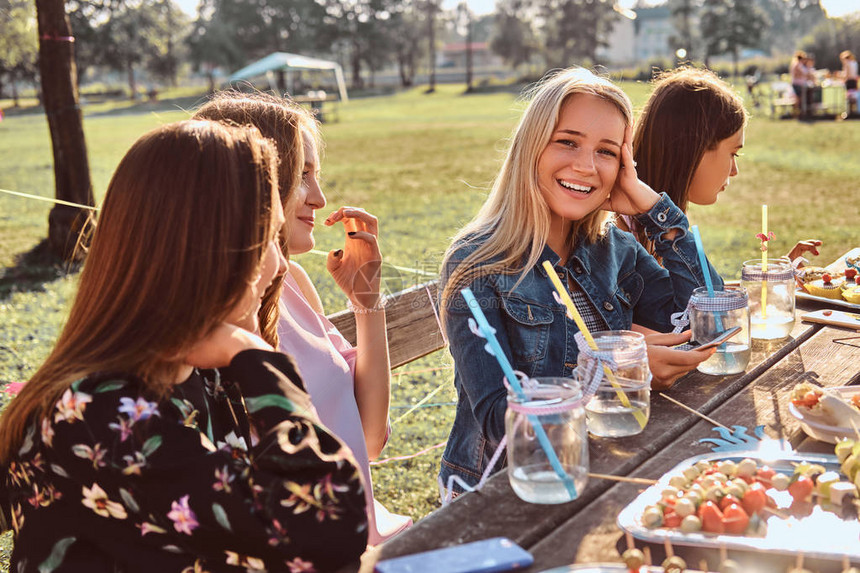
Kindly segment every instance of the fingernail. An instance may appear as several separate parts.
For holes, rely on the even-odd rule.
[[[339,257],[342,256],[343,251],[340,249],[336,250],[333,254],[335,257]]]
[[[353,236],[357,234],[356,233],[355,231],[351,231],[347,233],[349,236]]]

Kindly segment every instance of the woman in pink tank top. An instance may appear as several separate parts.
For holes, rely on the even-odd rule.
[[[385,314],[380,293],[380,271],[382,259],[378,244],[378,223],[376,218],[362,209],[341,206],[324,220],[330,226],[342,222],[347,233],[344,248],[329,252],[326,267],[348,299],[348,305],[355,315],[357,344],[354,348],[325,316],[320,297],[304,269],[292,260],[283,279],[279,308],[269,309],[273,313],[280,311],[276,332],[268,334],[278,342],[279,349],[294,358],[321,421],[351,449],[365,478],[369,523],[368,542],[373,545],[379,544],[412,524],[411,517],[392,514],[374,499],[369,462],[380,455],[390,432],[388,417],[390,390],[390,371]],[[288,101],[261,94],[236,93],[220,94],[197,111],[195,117],[251,124],[275,142],[283,162],[293,162],[300,152],[304,159],[301,181],[281,182],[282,189],[297,189],[287,197],[282,193],[287,219],[281,239],[284,254],[288,256],[309,252],[315,246],[314,231],[316,211],[326,206],[326,200],[319,184],[319,150],[322,144],[318,123],[307,111]],[[302,141],[285,140],[283,134],[295,132],[295,121],[301,130]]]

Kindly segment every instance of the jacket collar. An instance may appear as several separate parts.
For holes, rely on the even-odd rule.
[[[567,269],[575,272],[577,268],[581,268],[586,274],[590,274],[590,261],[588,255],[588,250],[583,241],[577,241],[577,244],[564,266]],[[556,253],[546,244],[536,264],[537,271],[542,277],[547,278],[546,270],[543,267],[543,262],[548,260],[553,267],[557,266],[560,260],[560,256]]]

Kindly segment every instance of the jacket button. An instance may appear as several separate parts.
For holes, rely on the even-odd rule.
[[[662,212],[657,215],[657,220],[662,223],[666,221],[667,220],[667,216],[665,212]]]
[[[580,274],[584,271],[583,270],[581,266],[577,265],[574,268],[575,273]]]
[[[603,307],[608,311],[612,311],[614,310],[614,306],[609,302],[607,301],[603,303]]]

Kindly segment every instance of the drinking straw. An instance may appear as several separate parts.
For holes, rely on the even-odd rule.
[[[460,290],[484,337],[488,343],[505,376],[516,394],[524,402],[527,398],[512,367],[504,353],[494,334],[494,330],[489,324],[471,290],[468,287]],[[557,476],[562,480],[571,498],[575,500],[578,496],[574,482],[564,469],[551,445],[544,429],[536,415],[530,413],[527,417],[533,428],[541,446]]]
[[[715,296],[713,284],[698,227],[697,225],[692,225],[691,230],[695,243],[699,260],[709,297],[713,298]],[[715,325],[720,332],[724,331],[721,313],[715,311]],[[732,354],[726,353],[725,360],[728,364],[732,364],[734,361]],[[727,347],[725,342],[718,347],[723,350]]]
[[[761,300],[761,316],[762,320],[767,318],[766,308],[767,300],[767,251],[766,244],[763,240],[762,259],[761,267],[762,275]],[[768,237],[767,204],[762,204],[762,237]]]
[[[599,350],[595,341],[578,311],[575,306],[567,290],[563,285],[555,270],[549,261],[544,261],[543,266],[546,271],[549,278],[562,300],[569,314],[573,319],[586,340],[590,348],[595,351]],[[624,393],[613,372],[607,365],[603,364],[604,373],[611,384],[615,389],[619,399],[625,408],[631,408],[634,416],[641,428],[644,428],[647,422],[647,418],[641,410],[632,406],[625,392]]]
[[[715,297],[714,289],[702,242],[697,225],[694,225],[690,228],[694,238],[700,264],[703,274],[706,287],[707,288],[709,297]],[[720,326],[720,330],[722,330],[722,326]]]

